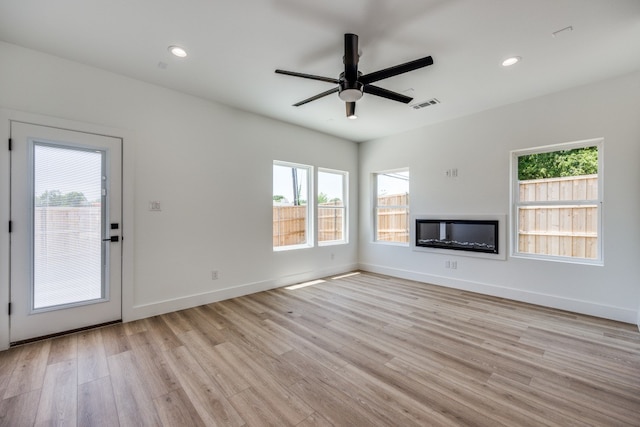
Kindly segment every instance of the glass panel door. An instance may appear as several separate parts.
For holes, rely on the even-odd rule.
[[[33,260],[34,264],[33,287],[33,310],[46,309],[62,305],[75,304],[104,298],[105,294],[103,265],[105,255],[102,242],[105,221],[103,197],[103,171],[105,155],[102,151],[60,146],[36,142],[33,146],[34,189],[33,196]]]
[[[122,138],[12,121],[11,126],[12,149],[11,154],[11,244],[10,299],[11,305],[10,328],[10,343],[16,343],[31,339],[120,320],[121,316],[121,242]]]

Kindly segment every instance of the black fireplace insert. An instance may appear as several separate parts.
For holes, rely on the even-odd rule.
[[[416,246],[421,247],[435,248],[478,252],[498,254],[498,220],[464,220],[416,219]]]

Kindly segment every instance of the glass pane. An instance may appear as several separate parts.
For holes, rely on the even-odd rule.
[[[318,207],[318,242],[336,241],[344,240],[344,208],[336,208]]]
[[[36,143],[34,147],[34,210],[33,227],[34,247],[33,308],[38,309],[93,300],[103,298],[102,241],[102,166],[104,153],[100,152]]]
[[[598,173],[598,146],[591,146],[579,148],[535,153],[518,157],[518,180],[525,180],[551,178],[575,176],[589,175]]]
[[[344,236],[345,220],[344,215],[345,209],[344,190],[346,175],[342,173],[335,173],[323,171],[318,171],[318,242],[340,241],[344,240]]]
[[[543,201],[598,200],[598,151],[597,146],[526,155],[518,157],[519,200],[524,202]]]
[[[598,175],[583,175],[585,176],[553,178],[519,181],[519,200],[523,202],[560,201],[585,200],[598,200]]]
[[[376,228],[376,240],[381,241],[405,243],[409,243],[409,209],[396,207],[392,208],[378,208],[376,214],[377,221]]]
[[[568,205],[551,207],[545,206],[535,206],[519,207],[518,212],[518,252],[525,253],[593,259],[598,259],[598,205],[590,205],[572,206]]]
[[[402,205],[408,205],[409,183],[409,171],[400,171],[402,172],[386,173],[381,173],[376,175],[377,179],[376,186],[379,206],[389,206],[393,205],[397,206]]]
[[[376,192],[377,196],[376,203],[376,240],[390,242],[409,243],[409,170],[405,171],[382,173],[376,174]]]
[[[345,174],[318,171],[318,206],[344,206],[344,180]]]
[[[309,170],[304,167],[300,167],[274,164],[273,169],[273,247],[307,244],[308,221],[307,216],[308,209],[307,205],[309,184],[308,178]]]

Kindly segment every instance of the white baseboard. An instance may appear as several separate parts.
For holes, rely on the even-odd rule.
[[[264,291],[333,275],[341,274],[357,269],[358,265],[354,263],[337,267],[294,274],[288,276],[250,283],[236,285],[204,293],[191,295],[174,299],[154,302],[146,304],[136,305],[123,313],[123,321],[125,322],[137,320],[153,316],[190,308]]]
[[[571,299],[563,297],[510,288],[489,284],[463,280],[411,271],[370,264],[359,264],[361,270],[446,287],[484,294],[562,310],[633,324],[638,324],[640,329],[640,314],[634,310]]]

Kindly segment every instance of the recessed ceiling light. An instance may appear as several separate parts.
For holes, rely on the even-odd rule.
[[[179,46],[178,46],[173,45],[168,47],[169,52],[175,56],[181,58],[187,57],[187,53],[185,49]]]
[[[506,67],[511,66],[517,63],[521,60],[521,57],[517,56],[516,56],[505,59],[502,63],[502,66]]]

